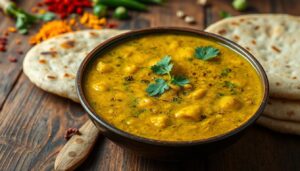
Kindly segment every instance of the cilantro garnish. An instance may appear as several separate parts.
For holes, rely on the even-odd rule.
[[[152,96],[160,95],[164,93],[165,91],[169,89],[169,85],[168,84],[165,80],[161,78],[157,78],[155,81],[155,83],[150,84],[146,90],[149,95]]]
[[[231,71],[231,69],[230,68],[226,68],[222,70],[221,75],[221,76],[225,77],[223,76],[228,76],[228,75]]]
[[[165,56],[165,57],[161,59],[158,63],[151,67],[151,69],[154,73],[162,75],[171,72],[173,66],[174,65],[170,63],[171,59],[171,57],[169,56]]]
[[[189,80],[186,78],[182,76],[174,76],[171,81],[171,83],[179,86],[184,86],[184,85],[189,83]]]
[[[237,86],[233,83],[229,81],[225,81],[224,83],[225,87],[227,87],[231,89],[236,87]]]
[[[207,46],[203,47],[197,47],[195,50],[195,57],[198,59],[205,60],[209,60],[218,56],[220,52],[219,49],[217,49],[211,46]]]
[[[173,65],[171,62],[171,57],[169,56],[165,56],[165,57],[161,59],[158,63],[151,67],[151,70],[155,73],[161,75],[168,75],[169,79],[167,81],[161,78],[159,78],[155,79],[155,83],[152,83],[147,87],[146,92],[151,96],[155,96],[163,94],[165,91],[169,89],[169,85],[172,84],[179,86],[184,86],[184,85],[189,83],[189,80],[186,78],[182,76],[172,76],[171,73],[173,66]]]

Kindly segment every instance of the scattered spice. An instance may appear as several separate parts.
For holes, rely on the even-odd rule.
[[[8,27],[8,32],[15,33],[17,30],[15,27]]]
[[[85,12],[80,18],[80,23],[89,28],[97,29],[101,29],[102,27],[106,25],[107,21],[106,22],[106,18],[103,18],[105,17],[99,19],[98,17],[90,13]]]
[[[119,25],[116,23],[108,23],[107,26],[107,28],[115,28]]]
[[[194,24],[195,22],[195,18],[191,16],[186,16],[184,19],[185,22],[189,24]]]
[[[180,18],[184,18],[185,14],[182,10],[178,10],[176,13],[176,16]]]
[[[21,55],[23,54],[23,51],[20,49],[19,50],[18,48],[17,53]]]
[[[72,32],[72,29],[70,25],[65,21],[54,20],[54,21],[49,22],[43,25],[42,27],[37,34],[30,38],[29,44],[37,44],[45,40],[58,35],[68,32]]]
[[[9,62],[15,63],[16,61],[17,63],[17,59],[14,57],[8,57]]]
[[[68,128],[64,136],[65,139],[68,140],[74,135],[80,135],[80,133],[78,129],[76,128]]]
[[[6,50],[7,38],[5,37],[0,37],[0,52],[5,52]]]
[[[18,46],[19,45],[22,43],[21,40],[22,39],[16,39],[15,42]]]
[[[53,12],[57,14],[63,19],[67,17],[71,14],[73,13],[82,14],[85,7],[90,7],[92,6],[90,1],[88,0],[44,0],[44,3],[48,6],[48,10]]]

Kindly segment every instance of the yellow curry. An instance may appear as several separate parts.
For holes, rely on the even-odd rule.
[[[259,76],[251,64],[233,50],[217,42],[200,37],[190,35],[170,34],[154,34],[133,39],[125,42],[109,50],[94,61],[85,74],[84,85],[84,93],[89,103],[98,115],[119,129],[138,136],[159,140],[176,141],[185,141],[205,139],[226,133],[247,121],[257,110],[262,100],[263,91]]]

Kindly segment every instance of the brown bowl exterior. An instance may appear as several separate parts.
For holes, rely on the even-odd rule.
[[[112,38],[100,44],[91,52],[88,55],[82,63],[77,74],[76,83],[77,92],[81,103],[85,110],[87,111],[88,115],[93,122],[101,131],[105,136],[119,145],[144,156],[162,160],[184,159],[184,158],[197,156],[200,157],[204,153],[208,153],[222,149],[236,141],[244,130],[254,123],[259,116],[261,114],[267,103],[269,92],[269,86],[266,74],[259,62],[247,51],[236,43],[217,35],[202,31],[188,28],[166,27],[160,27],[158,28],[152,28],[139,30],[128,32]],[[216,41],[234,50],[243,56],[256,70],[260,77],[264,92],[262,103],[257,111],[249,120],[239,127],[231,131],[224,134],[207,139],[190,141],[163,141],[144,138],[125,132],[115,127],[96,114],[96,113],[88,103],[84,95],[82,84],[84,75],[87,67],[97,58],[108,49],[124,42],[141,36],[153,34],[158,34],[161,33],[169,33],[186,34],[199,36]]]

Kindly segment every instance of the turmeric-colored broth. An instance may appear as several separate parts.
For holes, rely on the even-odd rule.
[[[177,141],[185,141],[205,139],[220,135],[236,128],[248,120],[257,110],[262,100],[263,91],[259,76],[256,71],[249,62],[242,58],[239,54],[227,47],[217,42],[200,37],[190,35],[170,34],[154,34],[127,41],[109,50],[98,58],[90,67],[85,74],[84,84],[84,93],[90,105],[100,117],[104,118],[107,122],[124,131],[139,136],[158,140]],[[181,87],[173,85],[161,95],[155,96],[151,96],[146,92],[146,88],[157,78],[162,78],[167,79],[168,75],[159,75],[154,73],[150,68],[167,55],[171,56],[173,67],[172,74],[177,75],[182,75],[189,79],[189,83]],[[220,50],[220,54],[213,59],[205,61],[195,58],[195,48],[200,46],[211,46]]]

